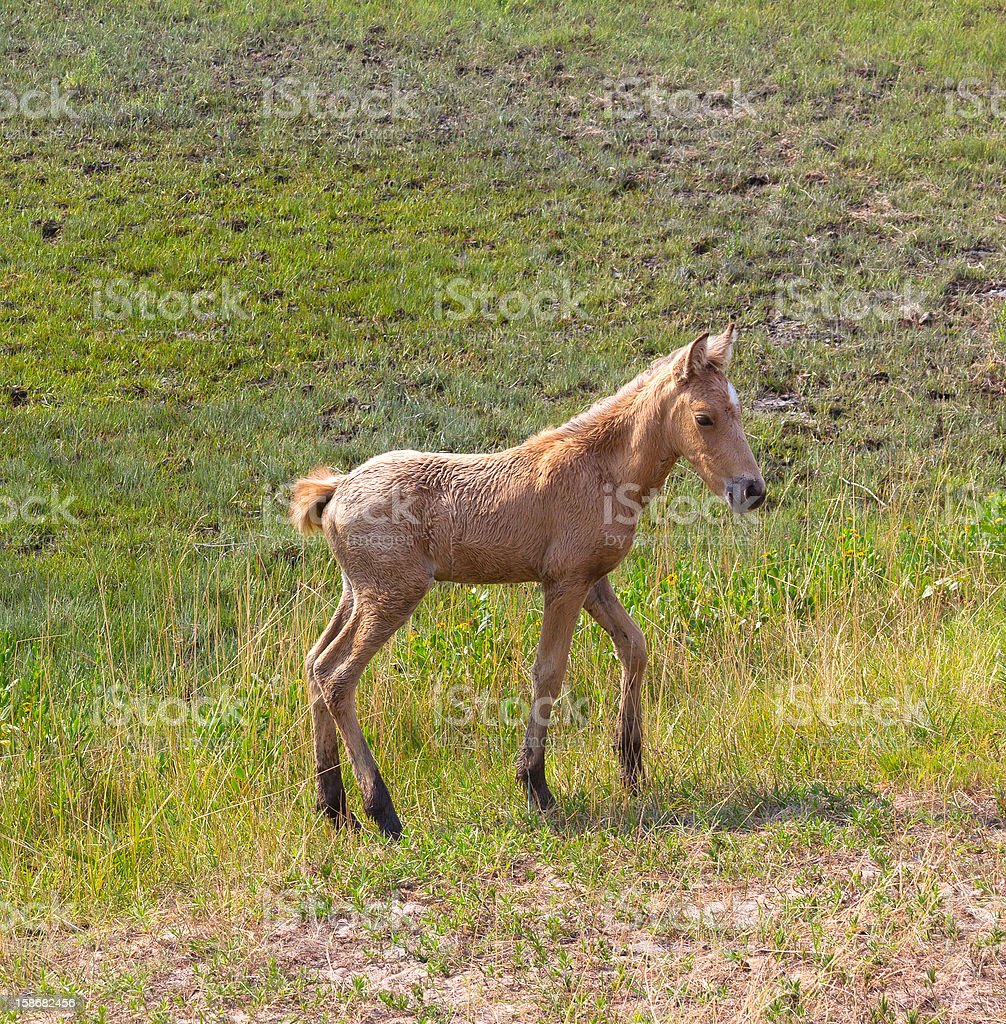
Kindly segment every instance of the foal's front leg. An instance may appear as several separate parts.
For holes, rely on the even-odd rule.
[[[525,738],[518,759],[516,780],[526,788],[529,803],[544,811],[555,803],[545,777],[545,746],[550,713],[557,697],[567,666],[573,630],[585,597],[586,587],[578,584],[548,583],[544,587],[544,615],[536,660],[532,671],[533,699]]]

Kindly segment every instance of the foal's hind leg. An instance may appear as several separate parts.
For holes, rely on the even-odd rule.
[[[588,594],[585,603],[586,610],[613,639],[622,667],[621,696],[617,728],[616,747],[620,760],[622,781],[631,789],[637,788],[642,779],[642,731],[641,698],[642,683],[647,663],[645,640],[641,631],[618,600],[607,577],[594,584]]]
[[[346,825],[357,828],[359,824],[349,810],[340,765],[340,741],[337,725],[328,707],[315,667],[318,658],[331,644],[348,623],[354,605],[352,585],[344,575],[342,594],[334,616],[307,656],[306,668],[313,723],[317,781],[317,807],[339,827]]]
[[[545,772],[545,748],[549,718],[566,670],[573,631],[586,593],[580,585],[549,584],[545,587],[543,624],[536,660],[532,671],[533,683],[533,700],[524,742],[518,758],[517,781],[526,787],[529,803],[545,811],[555,802],[547,783]]]
[[[321,684],[327,705],[341,732],[363,799],[364,809],[385,835],[396,839],[401,833],[402,827],[389,793],[361,729],[356,713],[355,694],[362,673],[374,654],[410,616],[429,587],[428,581],[411,593],[390,595],[366,590],[355,591],[353,610],[345,627],[314,664]]]

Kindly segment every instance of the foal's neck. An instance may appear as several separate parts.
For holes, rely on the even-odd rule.
[[[661,487],[674,464],[680,456],[670,424],[673,406],[679,396],[677,390],[671,382],[659,379],[647,383],[631,396],[617,422],[612,424],[609,470],[615,484],[629,484],[637,486],[643,495]]]

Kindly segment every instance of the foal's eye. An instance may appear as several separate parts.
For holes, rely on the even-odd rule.
[[[697,424],[701,427],[708,427],[713,425],[713,419],[704,413],[698,413],[695,418]]]

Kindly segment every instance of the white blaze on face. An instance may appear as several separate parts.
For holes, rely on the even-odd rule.
[[[728,392],[731,404],[734,410],[739,412],[739,398],[733,384],[728,382]]]

